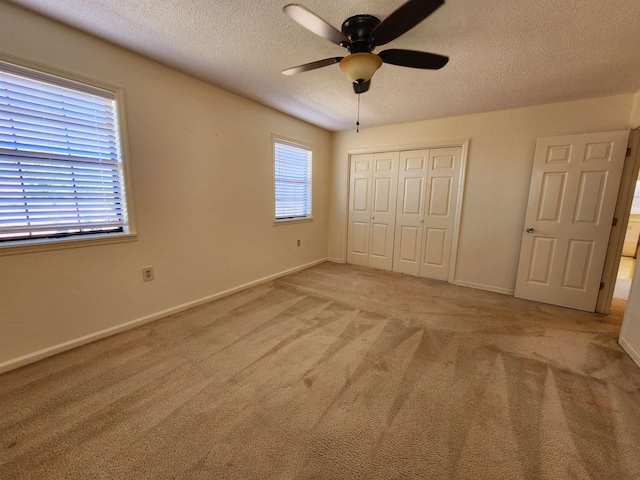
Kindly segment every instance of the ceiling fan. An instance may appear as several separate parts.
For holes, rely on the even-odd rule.
[[[371,79],[376,70],[384,63],[423,69],[439,69],[445,66],[450,58],[445,56],[427,52],[399,49],[386,49],[377,54],[372,53],[376,47],[386,44],[400,36],[415,26],[444,4],[444,0],[409,0],[382,21],[375,16],[364,14],[355,15],[345,20],[340,31],[312,12],[299,4],[288,4],[282,10],[295,21],[312,32],[334,43],[346,48],[350,53],[344,57],[332,57],[283,70],[282,74],[289,75],[312,70],[337,63],[351,81],[356,94],[361,94],[369,90]]]

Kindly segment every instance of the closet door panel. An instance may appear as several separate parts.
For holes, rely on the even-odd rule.
[[[397,180],[399,152],[373,154],[372,190],[372,204],[370,224],[370,239],[368,265],[371,267],[386,270],[392,270],[394,244],[397,190]]]
[[[424,199],[426,184],[426,175],[429,157],[427,150],[400,152],[400,160],[398,176],[398,197],[395,229],[396,233],[396,240],[394,248],[394,255],[393,270],[399,272],[418,276],[420,269],[420,253],[424,223]]]
[[[445,229],[435,228],[431,228],[427,227],[425,234],[425,245],[423,262],[425,265],[438,266],[442,266],[444,262],[444,257],[446,249],[447,233]]]
[[[459,185],[462,149],[458,147],[431,149],[429,155],[427,174],[427,189],[425,197],[425,213],[424,222],[426,230],[422,243],[419,275],[423,277],[444,280],[448,280],[449,275],[452,244]]]
[[[431,217],[439,216],[440,217],[449,217],[451,205],[451,191],[452,177],[434,177],[436,178],[431,178],[429,192],[428,208],[427,215]]]
[[[360,222],[351,222],[351,253],[357,255],[366,256],[368,252],[368,230],[369,228],[368,223]],[[355,263],[353,262],[347,262],[350,263]]]
[[[405,225],[399,228],[399,237],[396,243],[396,247],[398,250],[397,255],[397,259],[402,262],[407,262],[413,265],[418,265],[419,261],[419,249],[421,229],[410,225]]]
[[[348,235],[347,258],[347,263],[352,264],[367,266],[369,254],[369,237],[371,210],[372,181],[373,167],[373,154],[364,154],[351,156],[350,175],[350,189]]]

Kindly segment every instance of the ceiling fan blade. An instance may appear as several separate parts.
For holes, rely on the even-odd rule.
[[[340,62],[344,57],[333,57],[301,65],[284,70],[281,72],[285,75],[291,75],[299,73],[316,69],[327,66]]]
[[[289,4],[282,9],[286,14],[299,24],[314,33],[336,44],[340,45],[344,43],[350,44],[349,39],[340,31],[314,13],[299,4]]]
[[[371,83],[371,80],[367,80],[369,81],[359,83],[355,82],[353,84],[354,91],[357,95],[358,94],[364,93],[368,91]]]
[[[376,27],[371,33],[372,43],[376,45],[383,45],[393,40],[408,31],[426,18],[444,3],[444,0],[409,0],[393,12],[379,24]]]
[[[382,51],[378,54],[385,63],[408,67],[426,69],[439,69],[445,66],[449,62],[449,57],[441,55],[425,52],[400,49],[390,49]]]

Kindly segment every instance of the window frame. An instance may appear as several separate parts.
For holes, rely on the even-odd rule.
[[[274,225],[283,225],[297,223],[309,222],[313,221],[313,148],[311,145],[279,135],[273,134],[272,137],[273,163],[273,211]],[[277,181],[276,164],[276,145],[279,144],[301,149],[307,151],[309,155],[309,176],[307,180],[309,202],[308,203],[309,211],[305,216],[289,217],[282,217],[278,218],[277,213],[277,208],[276,185]]]
[[[129,163],[129,158],[124,89],[120,87],[48,66],[9,55],[0,52],[0,69],[9,73],[26,76],[33,79],[87,93],[94,89],[105,91],[113,95],[115,102],[115,108],[116,122],[118,127],[116,132],[120,145],[120,165],[123,193],[123,210],[126,221],[122,232],[91,233],[57,237],[46,237],[27,239],[0,241],[0,256],[7,255],[53,250],[135,241],[137,236],[133,200],[133,191]]]

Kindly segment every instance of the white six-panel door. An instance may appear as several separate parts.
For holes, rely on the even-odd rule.
[[[629,131],[619,131],[557,137],[540,138],[537,142],[516,283],[515,296],[522,298],[594,312],[598,294],[624,161]]]
[[[432,149],[375,154],[352,155],[351,160],[350,196],[347,262],[431,278],[447,280],[449,275],[453,232],[455,226],[462,151],[461,146],[452,148]]]

